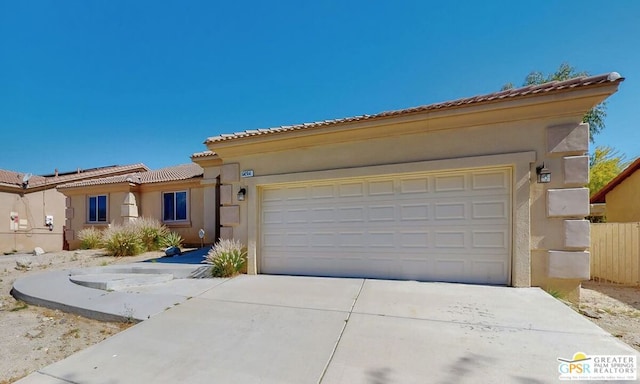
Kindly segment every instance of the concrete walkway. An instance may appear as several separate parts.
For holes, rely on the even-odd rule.
[[[219,280],[199,294],[119,334],[20,380],[21,384],[104,383],[349,383],[546,383],[558,381],[558,357],[571,358],[577,351],[592,355],[639,355],[634,350],[537,288],[524,289],[456,284],[257,275],[244,275],[228,280]]]
[[[11,292],[14,297],[28,303],[68,312],[103,321],[140,321],[145,320],[206,291],[212,287],[225,281],[227,279],[188,279],[187,277],[204,266],[201,265],[166,264],[156,263],[133,263],[110,266],[45,272],[26,276],[15,281]]]

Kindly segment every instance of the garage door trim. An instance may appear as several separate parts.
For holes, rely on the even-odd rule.
[[[248,239],[248,273],[260,273],[260,226],[261,198],[260,187],[273,184],[287,183],[296,181],[305,182],[321,179],[338,179],[342,178],[376,176],[393,173],[427,173],[437,171],[456,169],[465,169],[469,170],[483,168],[502,166],[513,166],[512,177],[512,217],[511,221],[512,253],[510,286],[530,286],[531,280],[530,221],[530,198],[531,170],[535,168],[536,153],[532,151],[494,155],[477,156],[444,160],[423,161],[417,162],[331,170],[326,170],[270,175],[259,175],[259,170],[256,177],[243,179],[243,183],[247,186],[249,195],[256,197],[249,199],[247,212],[248,225],[247,229]]]

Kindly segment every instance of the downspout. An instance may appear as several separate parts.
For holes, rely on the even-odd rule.
[[[221,177],[219,174],[216,178],[215,193],[215,228],[214,235],[215,235],[213,243],[217,243],[220,238],[220,210],[221,202],[220,191],[221,187],[220,185],[221,181]]]

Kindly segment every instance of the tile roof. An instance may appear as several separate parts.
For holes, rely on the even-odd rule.
[[[36,175],[32,176],[29,180],[28,188],[35,188],[45,186],[53,186],[74,181],[107,176],[109,175],[140,171],[147,171],[150,169],[143,164],[139,163],[130,165],[118,166],[112,166],[97,168],[86,170],[79,169],[75,172],[64,173],[57,176],[53,175],[42,176]],[[0,183],[11,187],[22,188],[22,180],[25,175],[25,173],[4,170],[0,170]]]
[[[192,154],[191,158],[193,159],[196,158],[214,157],[218,155],[215,152],[207,150],[208,151],[199,152]]]
[[[203,176],[204,172],[201,167],[194,163],[189,163],[160,169],[141,172],[130,173],[125,175],[114,176],[75,182],[62,185],[57,189],[65,189],[89,186],[115,184],[121,183],[146,184],[185,180]]]
[[[228,134],[224,134],[206,139],[205,144],[227,141],[250,137],[293,131],[310,129],[341,124],[379,119],[430,111],[442,110],[489,103],[511,99],[517,99],[539,95],[557,93],[572,89],[593,86],[610,83],[620,82],[624,80],[616,71],[600,75],[588,77],[579,77],[563,81],[555,81],[537,85],[533,85],[496,92],[482,95],[404,109],[383,112],[371,115],[364,115],[286,126],[249,130]]]
[[[640,169],[640,158],[638,158],[607,184],[597,192],[590,198],[590,204],[602,203],[606,203],[606,195],[612,190],[635,172]]]
[[[21,187],[23,178],[26,174],[7,170],[0,170],[0,184],[6,184],[10,186],[16,186]],[[37,184],[43,184],[45,179],[44,177],[40,176],[32,176],[29,180],[30,185]]]

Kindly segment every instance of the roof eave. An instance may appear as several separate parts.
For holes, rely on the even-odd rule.
[[[587,110],[617,91],[618,83],[608,83],[604,86],[575,89],[571,92],[566,92],[541,95],[537,97],[523,97],[504,101],[469,105],[464,107],[449,108],[408,113],[369,120],[344,123],[243,137],[208,144],[209,150],[215,150],[223,159],[268,151],[276,151],[348,141],[376,139],[388,136],[388,126],[393,123],[395,135],[423,133],[430,131],[468,127],[470,123],[481,125],[486,125],[542,118],[570,118],[579,121]]]
[[[601,89],[602,100],[616,92],[620,83],[625,80],[614,72],[609,74],[585,78],[586,85],[582,85],[578,87],[566,86],[543,92],[536,92],[535,87],[530,91],[526,87],[517,89],[521,94],[513,96],[500,97],[500,92],[491,94],[433,104],[400,110],[385,112],[373,115],[365,115],[325,121],[314,123],[308,123],[264,129],[251,130],[247,131],[207,138],[204,143],[212,151],[226,145],[238,145],[242,142],[249,142],[257,138],[268,138],[276,139],[281,136],[288,135],[292,132],[311,132],[331,127],[339,127],[365,123],[382,123],[412,116],[430,115],[441,112],[463,112],[472,108],[485,107],[489,108],[498,104],[506,105],[511,102],[521,103],[531,100],[542,100],[562,94],[579,92],[585,90]],[[590,79],[605,78],[605,77],[613,79],[608,81],[594,82],[590,83],[586,80]]]
[[[65,184],[55,187],[59,190],[76,190],[90,188],[102,187],[123,186],[135,187],[141,184],[125,181],[117,182],[97,184],[79,185],[73,185],[73,183]]]
[[[636,172],[640,167],[640,158],[638,158],[613,179],[603,187],[590,198],[590,203],[594,204],[597,203],[606,203],[606,195],[612,190],[620,184],[627,178]]]

